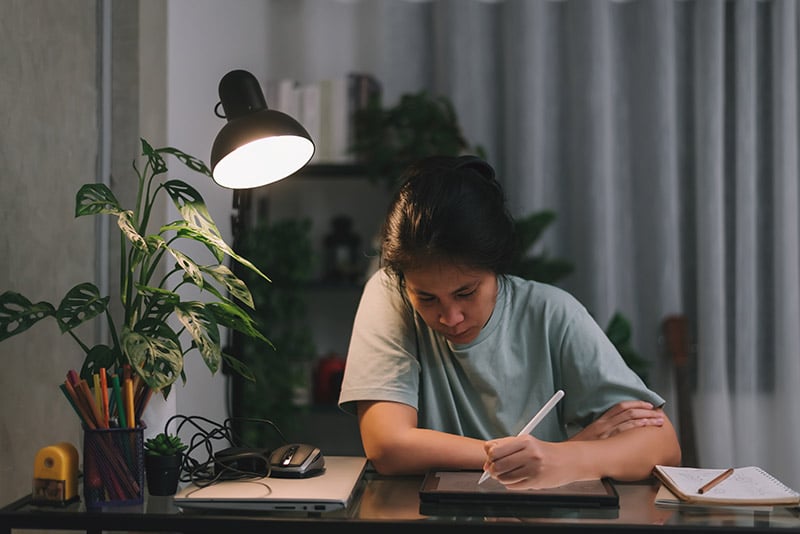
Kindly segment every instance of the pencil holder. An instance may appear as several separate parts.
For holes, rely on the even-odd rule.
[[[86,508],[91,509],[113,506],[141,504],[144,496],[143,427],[133,428],[84,429],[83,462],[84,477],[83,492]]]

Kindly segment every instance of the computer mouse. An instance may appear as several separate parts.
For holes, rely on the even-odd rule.
[[[276,448],[270,453],[270,476],[280,478],[302,478],[314,476],[323,473],[325,466],[325,459],[320,449],[312,445],[304,443],[289,443]]]

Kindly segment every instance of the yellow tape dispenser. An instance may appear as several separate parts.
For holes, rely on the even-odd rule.
[[[57,444],[44,447],[37,452],[34,463],[34,472],[32,498],[32,502],[37,504],[64,505],[78,499],[77,489],[78,469],[78,451],[71,443],[62,442]]]

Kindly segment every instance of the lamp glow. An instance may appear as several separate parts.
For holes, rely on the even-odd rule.
[[[314,154],[315,148],[310,136],[300,123],[285,113],[268,109],[259,84],[253,75],[246,71],[237,70],[229,72],[221,81],[219,88],[220,102],[225,112],[228,123],[222,128],[213,144],[210,163],[214,181],[223,187],[237,189],[263,186],[289,176],[308,163]]]

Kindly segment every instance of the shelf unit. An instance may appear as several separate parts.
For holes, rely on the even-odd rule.
[[[318,165],[307,166],[290,178],[253,190],[250,199],[245,232],[259,221],[267,220],[272,223],[285,219],[311,219],[310,239],[313,245],[315,264],[313,281],[302,289],[307,311],[307,323],[317,349],[317,357],[321,358],[333,353],[344,358],[347,352],[352,324],[365,280],[377,267],[376,258],[370,256],[392,192],[384,183],[374,183],[366,178],[362,168],[357,165]],[[363,454],[361,447],[356,418],[341,411],[334,404],[314,406],[302,415],[304,422],[293,439],[313,443],[329,454]],[[338,215],[346,215],[353,220],[352,230],[360,237],[360,249],[364,254],[363,273],[354,283],[330,283],[323,279],[323,240],[331,230],[331,220]],[[313,374],[308,378],[313,391]]]

